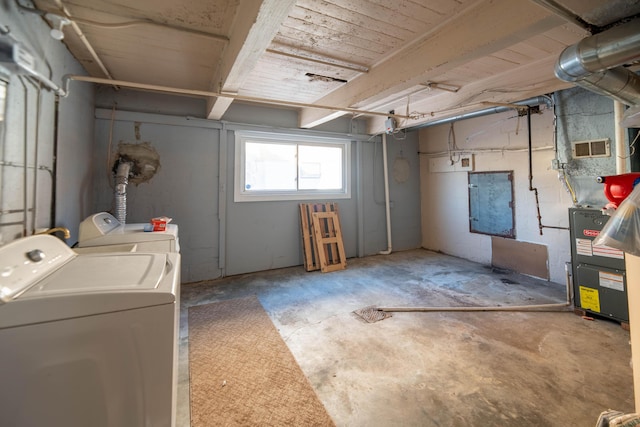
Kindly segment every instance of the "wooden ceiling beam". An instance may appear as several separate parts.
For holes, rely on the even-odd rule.
[[[538,5],[530,2],[515,2],[511,0],[486,0],[477,3],[461,12],[458,16],[433,29],[419,41],[391,56],[385,61],[371,68],[368,74],[362,75],[346,84],[341,88],[318,100],[320,104],[362,108],[368,108],[369,104],[409,88],[430,79],[435,79],[444,72],[448,71],[472,60],[495,52],[517,43],[533,35],[544,32],[563,23],[563,21]],[[311,128],[336,118],[336,114],[329,114],[325,111],[306,107],[300,114],[300,127]]]
[[[216,74],[212,79],[211,90],[215,92],[237,94],[243,83],[247,78],[271,43],[296,0],[264,0],[260,2],[240,2],[231,30],[230,41],[225,50]],[[218,97],[210,99],[207,103],[207,115],[209,119],[220,120],[233,101],[234,98]]]

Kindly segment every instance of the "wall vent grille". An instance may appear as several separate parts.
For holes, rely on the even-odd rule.
[[[573,158],[587,158],[610,157],[610,140],[607,138],[604,139],[592,140],[572,142],[572,152]]]

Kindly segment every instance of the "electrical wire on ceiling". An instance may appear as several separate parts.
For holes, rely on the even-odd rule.
[[[457,110],[467,110],[474,107],[481,108],[488,106],[504,106],[510,108],[521,108],[524,110],[523,106],[519,106],[516,104],[492,102],[490,101],[482,101],[471,104],[468,103],[487,93],[514,94],[528,92],[537,87],[539,85],[536,84],[523,87],[517,89],[513,88],[498,88],[486,89],[471,95],[461,100],[454,105],[446,109],[429,112],[424,112],[414,111],[407,115],[411,117],[412,120],[418,120],[424,118],[432,118],[438,115],[449,114],[454,112]]]
[[[60,15],[64,17],[69,21],[68,23],[83,45],[90,55],[93,61],[100,69],[103,74],[111,80],[113,77],[99,56],[82,31],[73,19],[69,12],[64,5],[61,0],[54,0],[54,2],[60,11],[59,10]],[[21,10],[46,17],[47,12],[37,9],[25,6],[20,3],[20,0],[14,1]],[[59,92],[59,95],[66,96],[66,93]],[[51,34],[55,39],[56,35]]]
[[[331,61],[337,61],[337,60],[327,57],[332,60],[314,58],[310,56],[305,56],[282,51],[273,49],[266,49],[265,53],[266,52],[271,54],[283,56],[303,61],[316,63],[333,67],[345,69],[350,71],[354,71],[360,73],[368,73],[369,71],[368,67],[355,63],[351,64],[343,62],[341,63]]]
[[[513,118],[519,119],[519,114],[516,114],[502,119],[494,121],[489,125],[483,127],[483,128],[476,132],[469,134],[465,139],[466,142],[472,142],[475,138],[488,132],[510,120],[515,119]],[[517,125],[519,127],[519,121]]]
[[[399,123],[395,127],[392,132],[392,136],[394,137],[394,140],[401,141],[406,139],[406,132],[405,128],[407,123],[409,119],[405,119]],[[405,117],[411,117],[409,112],[410,106],[410,101],[411,93],[407,97],[407,101],[405,111]]]
[[[108,29],[120,29],[138,26],[151,26],[160,28],[173,30],[227,43],[229,42],[229,38],[226,36],[192,29],[169,24],[156,22],[151,20],[135,20],[111,23],[100,22],[69,15],[63,11],[59,12],[67,19],[82,24],[90,26]]]
[[[16,3],[21,10],[43,16],[48,19],[52,16],[57,16],[66,20],[90,26],[108,29],[119,29],[145,25],[174,30],[227,43],[229,42],[229,38],[224,35],[216,34],[192,29],[145,19],[138,19],[120,22],[107,23],[86,19],[71,15],[61,1],[56,2],[59,7],[57,14],[25,6],[16,0]]]
[[[456,151],[451,151],[452,153],[457,154],[470,154],[503,153],[509,153],[528,152],[528,148],[466,148],[464,149],[460,149]],[[442,157],[448,155],[449,151],[429,152],[420,152],[419,150],[418,154],[428,157]],[[553,150],[553,146],[542,146],[540,147],[531,148],[533,152],[544,151],[549,151]]]
[[[460,149],[457,145],[455,137],[454,123],[453,121],[450,125],[448,136],[448,156],[449,154],[450,165],[454,165],[454,164],[459,162],[461,157]],[[458,156],[456,160],[454,160],[453,152],[457,152]]]

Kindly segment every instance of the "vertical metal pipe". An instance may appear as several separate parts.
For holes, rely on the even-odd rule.
[[[39,147],[39,134],[41,111],[41,94],[42,88],[40,83],[36,84],[28,78],[28,81],[33,85],[36,90],[37,97],[36,106],[36,121],[35,125],[34,148],[33,184],[31,229],[31,233],[35,233],[36,228],[37,214],[38,176],[39,167],[38,166],[39,157],[38,153]]]
[[[54,116],[53,149],[53,158],[51,174],[51,196],[49,229],[55,227],[56,222],[57,186],[57,168],[58,146],[58,131],[60,95],[55,95],[54,112]]]
[[[3,99],[0,96],[0,116],[2,119],[0,125],[0,141],[2,144],[2,150],[0,160],[0,166],[3,166],[6,154],[7,145],[5,141],[6,131],[6,119],[7,107],[9,100],[9,81],[8,83],[9,78],[3,74],[0,74],[0,83],[5,87],[1,90],[4,90]],[[2,185],[4,174],[4,169],[0,167],[0,213],[4,206],[4,197]],[[0,242],[2,241],[2,237],[0,234]]]
[[[533,191],[535,196],[535,201],[537,213],[538,225],[540,235],[543,235],[543,227],[541,217],[539,202],[539,198],[538,189],[533,186],[533,177],[532,154],[532,141],[531,118],[531,108],[527,108],[527,117],[528,139],[528,153],[529,175],[529,191]]]
[[[23,212],[23,224],[22,237],[27,236],[28,212],[28,116],[29,118],[28,109],[28,97],[29,95],[27,87],[22,76],[18,77],[24,91],[24,116],[23,118],[24,130],[23,159]]]

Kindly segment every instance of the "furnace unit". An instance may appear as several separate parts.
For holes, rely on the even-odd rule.
[[[581,208],[570,208],[569,213],[574,296],[574,306],[586,312],[610,318],[625,323],[629,322],[624,252],[607,246],[594,246],[593,242],[610,218],[597,209]]]

